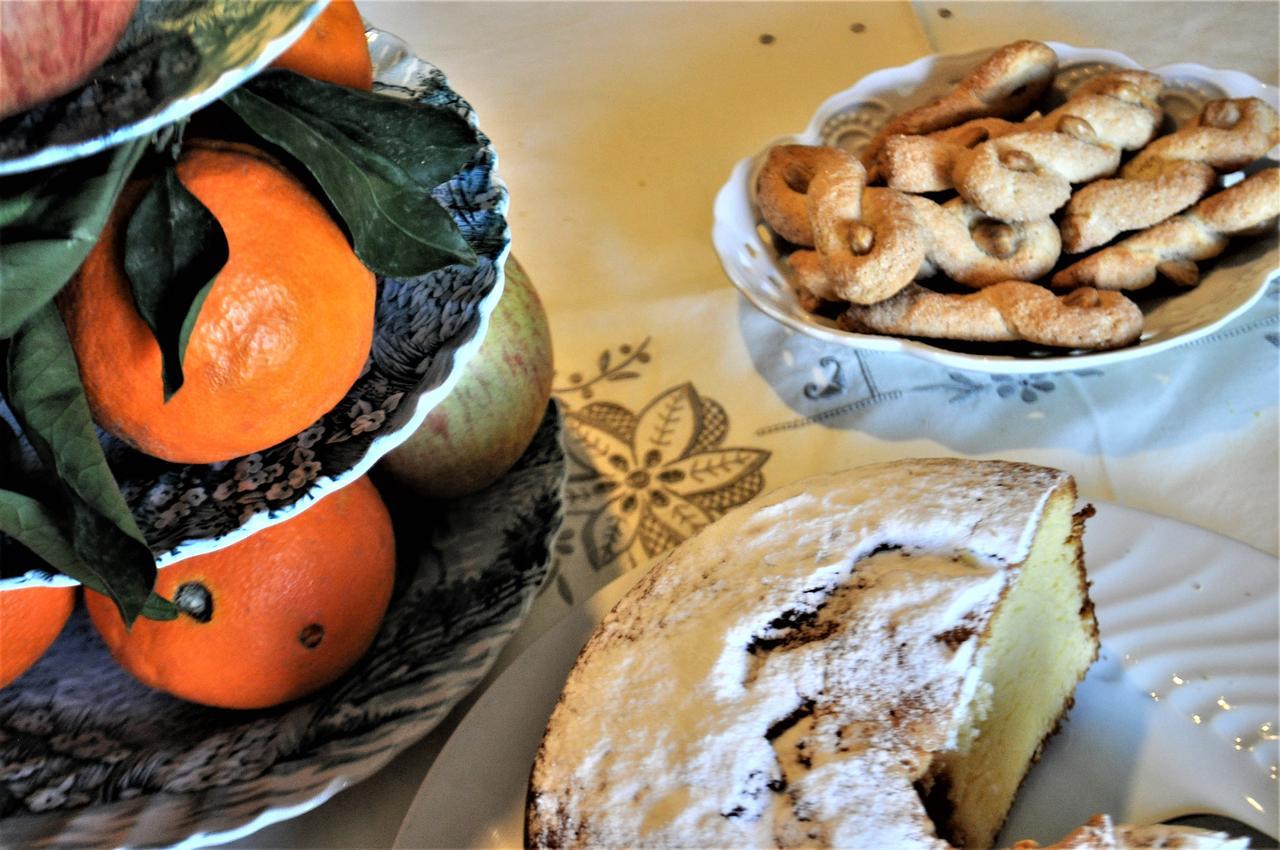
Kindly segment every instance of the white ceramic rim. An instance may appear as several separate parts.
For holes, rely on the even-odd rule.
[[[729,178],[716,195],[711,238],[726,276],[753,307],[793,330],[832,344],[864,350],[903,353],[938,365],[994,374],[1031,374],[1096,368],[1148,356],[1187,344],[1212,333],[1250,309],[1261,298],[1280,266],[1274,266],[1259,280],[1250,297],[1208,323],[1184,333],[1116,350],[1040,357],[971,354],[947,350],[920,340],[845,331],[818,317],[794,315],[778,307],[737,274],[732,259],[740,249],[742,231],[731,222],[741,213],[744,203],[750,206],[750,179],[766,151],[778,144],[816,144],[826,121],[845,104],[923,79],[934,63],[942,59],[988,56],[993,47],[961,54],[931,54],[906,65],[873,71],[849,88],[824,99],[802,133],[778,138],[735,165]],[[1260,96],[1274,106],[1280,104],[1280,90],[1239,71],[1214,69],[1193,63],[1171,63],[1151,70],[1165,78],[1193,78],[1215,84],[1233,96]],[[1103,62],[1126,68],[1141,69],[1141,64],[1115,50],[1080,47],[1049,41],[1062,63]],[[783,270],[775,265],[778,276],[784,276]]]
[[[148,135],[161,127],[171,124],[210,104],[264,69],[299,38],[331,0],[312,0],[312,6],[290,30],[264,44],[258,56],[249,64],[227,69],[209,86],[193,93],[179,97],[155,113],[96,137],[59,145],[51,145],[31,154],[0,162],[0,176],[27,172],[70,161],[81,159],[136,138]]]

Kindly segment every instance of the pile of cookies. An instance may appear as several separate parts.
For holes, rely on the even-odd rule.
[[[1142,333],[1143,312],[1121,291],[1143,289],[1161,276],[1182,287],[1199,282],[1198,262],[1221,254],[1231,237],[1269,231],[1280,212],[1280,168],[1268,167],[1220,191],[1221,177],[1258,161],[1280,142],[1280,121],[1274,108],[1256,98],[1212,100],[1186,125],[1163,136],[1162,78],[1146,71],[1117,70],[1091,78],[1047,114],[1031,110],[1047,95],[1057,72],[1057,55],[1043,43],[1021,40],[997,50],[941,98],[891,119],[856,158],[840,148],[782,144],[770,150],[757,178],[756,200],[765,223],[795,249],[785,257],[803,307],[814,312],[839,311],[840,326],[852,331],[978,342],[1024,342],[1070,349],[1109,349],[1134,343]],[[1074,262],[1060,258],[1092,251]]]

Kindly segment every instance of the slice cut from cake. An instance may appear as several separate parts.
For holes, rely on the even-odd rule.
[[[552,715],[532,773],[525,835],[530,846],[828,847],[891,848],[991,847],[1024,775],[1072,703],[1074,688],[1098,653],[1097,629],[1085,577],[1081,540],[1088,509],[1075,512],[1075,483],[1063,472],[1023,464],[930,459],[876,465],[794,484],[727,515],[659,561],[605,619],[585,647]]]

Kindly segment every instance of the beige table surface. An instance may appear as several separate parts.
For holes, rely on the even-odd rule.
[[[417,54],[440,67],[474,107],[499,153],[499,172],[510,188],[513,249],[534,279],[550,316],[557,360],[556,386],[582,461],[569,494],[572,512],[557,545],[555,576],[497,666],[504,666],[579,600],[754,493],[821,470],[910,455],[997,456],[1061,466],[1077,475],[1084,497],[1118,502],[1207,528],[1276,553],[1278,472],[1276,284],[1259,305],[1208,342],[1091,375],[1060,375],[1000,382],[979,374],[930,376],[901,354],[864,358],[791,337],[747,305],[726,280],[709,242],[712,200],[735,162],[779,136],[802,129],[819,102],[868,73],[934,52],[964,52],[1025,37],[1117,49],[1149,67],[1180,61],[1241,70],[1276,86],[1279,5],[1271,3],[593,3],[401,2],[361,0],[367,22],[405,38]],[[663,404],[693,416],[680,464],[694,455],[719,470],[712,498],[682,514],[668,505],[644,504],[661,522],[635,528],[592,492],[622,486],[584,444],[627,429]],[[437,733],[398,756],[381,772],[308,813],[240,840],[240,847],[389,847],[434,755],[466,704]],[[955,381],[974,398],[910,392]],[[635,434],[621,450],[644,453]]]

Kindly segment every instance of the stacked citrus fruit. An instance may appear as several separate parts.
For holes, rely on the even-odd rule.
[[[126,186],[99,241],[58,300],[95,422],[145,453],[174,462],[212,463],[259,451],[303,430],[339,402],[359,375],[370,351],[376,299],[375,276],[358,260],[340,224],[290,171],[260,149],[217,140],[188,140],[176,165],[177,178],[215,217],[226,235],[227,259],[202,303],[185,348],[182,390],[169,397],[162,381],[160,348],[134,301],[122,259],[125,224],[148,184],[141,180]],[[336,679],[367,650],[387,609],[394,577],[395,550],[389,514],[367,477],[334,492],[296,516],[213,553],[191,558],[160,571],[155,590],[179,609],[176,620],[138,620],[127,629],[109,598],[85,589],[88,612],[117,660],[144,683],[186,699],[227,708],[258,708],[297,698]],[[337,84],[370,89],[372,73],[361,17],[351,0],[335,0],[277,64]],[[0,687],[19,677],[51,644],[72,610],[74,591],[67,587],[0,592]]]

